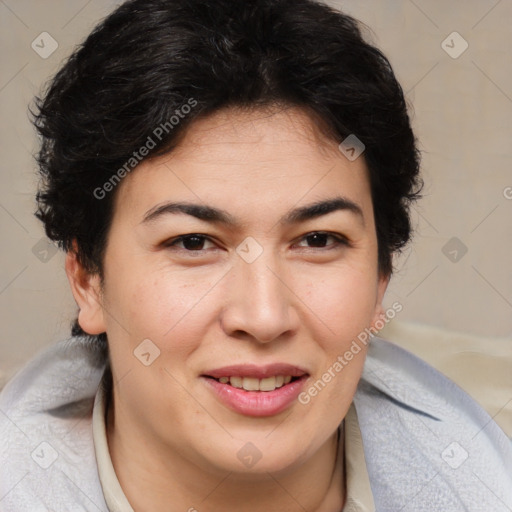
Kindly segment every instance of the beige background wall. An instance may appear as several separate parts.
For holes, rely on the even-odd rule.
[[[398,268],[387,297],[387,302],[401,301],[403,308],[398,320],[422,323],[484,337],[512,338],[512,55],[512,2],[495,0],[447,1],[352,0],[330,2],[365,22],[373,30],[372,39],[387,53],[414,109],[414,122],[423,153],[425,197],[414,213],[416,236],[414,244],[398,261]],[[1,152],[0,223],[2,238],[0,273],[0,383],[39,349],[67,335],[75,309],[63,270],[63,255],[45,247],[42,228],[33,216],[36,179],[32,157],[37,141],[28,120],[27,105],[71,50],[117,2],[105,0],[0,0],[0,138]],[[49,33],[59,47],[44,60],[31,46],[33,40],[39,53],[50,52],[52,41],[41,32]],[[454,30],[460,34],[448,37],[443,50],[442,43]],[[463,48],[466,40],[469,48],[456,58]],[[491,355],[495,349],[490,342],[488,349]]]

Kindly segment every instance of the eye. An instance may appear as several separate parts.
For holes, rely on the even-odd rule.
[[[210,248],[204,246],[210,244],[212,248],[216,246],[206,235],[196,234],[186,234],[188,235],[183,235],[170,241],[165,245],[168,247],[176,247],[179,249],[183,249],[187,251],[200,251]]]
[[[328,249],[337,247],[341,245],[348,245],[348,241],[340,235],[336,235],[326,232],[312,232],[304,236],[297,245],[300,247],[315,248],[324,248]]]

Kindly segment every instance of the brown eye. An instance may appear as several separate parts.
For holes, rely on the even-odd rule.
[[[308,243],[310,247],[325,247],[328,241],[329,237],[330,236],[325,233],[316,233],[306,236],[306,240]]]
[[[176,247],[184,249],[188,251],[200,251],[205,249],[205,244],[211,244],[213,247],[213,243],[204,235],[194,234],[180,236],[167,246],[172,247]]]
[[[334,235],[326,232],[314,232],[306,235],[302,238],[298,245],[301,247],[316,248],[328,248],[337,246],[342,244],[346,245],[347,244],[346,240],[339,236]]]

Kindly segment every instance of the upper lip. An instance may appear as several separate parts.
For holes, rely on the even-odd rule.
[[[203,373],[204,376],[212,377],[216,379],[223,377],[230,377],[234,376],[245,377],[251,377],[261,379],[273,376],[284,376],[301,377],[309,374],[307,371],[297,366],[284,363],[276,363],[262,366],[251,364],[243,364],[227,366],[220,368],[210,370]]]

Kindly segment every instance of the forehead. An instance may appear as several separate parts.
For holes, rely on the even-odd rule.
[[[299,108],[257,110],[225,109],[193,122],[176,147],[168,155],[144,161],[124,179],[117,192],[116,211],[123,210],[134,214],[168,200],[175,199],[219,205],[223,208],[230,207],[252,213],[257,211],[276,212],[302,202],[308,202],[336,195],[342,195],[361,205],[362,209],[372,208],[367,168],[363,156],[351,162],[339,151],[337,142],[324,136],[314,119]]]
[[[202,143],[223,143],[228,139],[250,143],[261,142],[270,143],[278,133],[284,138],[289,138],[290,132],[294,133],[298,139],[326,149],[331,146],[326,138],[319,130],[320,121],[315,119],[304,110],[297,107],[287,106],[268,106],[259,108],[238,108],[234,107],[222,109],[208,116],[199,118],[194,122],[193,127],[182,141],[181,148]],[[264,137],[272,132],[272,138]]]

